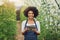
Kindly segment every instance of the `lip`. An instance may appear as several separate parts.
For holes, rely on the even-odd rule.
[[[30,16],[28,17],[32,17],[34,16]]]

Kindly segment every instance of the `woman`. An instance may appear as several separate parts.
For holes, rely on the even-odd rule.
[[[24,20],[22,23],[22,33],[24,36],[24,40],[37,40],[37,35],[41,34],[40,33],[40,25],[39,21],[38,21],[35,19],[38,15],[38,11],[36,7],[28,7],[28,8],[24,10],[24,14],[27,18],[27,20]],[[29,26],[33,27],[31,26],[34,25],[32,26],[36,28],[32,28],[32,30],[29,30],[31,29],[27,27]]]

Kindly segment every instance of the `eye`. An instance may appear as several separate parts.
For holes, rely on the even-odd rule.
[[[34,13],[30,13],[28,14],[32,14]]]

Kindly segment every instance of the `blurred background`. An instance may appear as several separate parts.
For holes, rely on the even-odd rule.
[[[21,22],[26,19],[26,18],[23,13],[24,9],[28,7],[29,6],[34,6],[38,9],[39,13],[38,17],[35,19],[38,19],[40,23],[40,27],[41,31],[40,35],[38,36],[38,40],[60,40],[60,0],[0,0],[0,40],[23,40],[24,37],[23,36],[21,33]]]

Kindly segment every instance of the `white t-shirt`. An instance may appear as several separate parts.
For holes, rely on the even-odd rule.
[[[40,32],[40,22],[36,20],[35,19],[37,27],[39,34]],[[21,27],[22,25],[22,33],[24,31],[24,27],[25,27],[26,20],[23,21]],[[29,23],[26,24],[27,26],[34,25],[36,24],[27,24]]]

